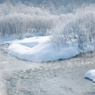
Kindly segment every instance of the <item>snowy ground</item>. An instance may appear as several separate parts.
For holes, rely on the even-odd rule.
[[[45,63],[41,64],[42,65],[37,68],[33,68],[17,71],[6,73],[5,80],[6,78],[7,91],[8,95],[95,95],[95,84],[91,82],[90,81],[85,79],[84,76],[85,72],[93,67],[94,68],[95,59],[89,58],[84,61],[81,56],[81,58],[76,58],[69,60],[65,61],[61,61],[49,63]]]
[[[95,5],[93,1],[93,3],[89,3],[88,1],[83,4],[80,1],[76,4],[75,2],[67,3],[66,5],[67,0],[63,0],[64,2],[61,7],[62,0],[57,2],[53,1],[57,4],[52,5],[54,4],[51,2],[44,2],[40,5],[39,3],[36,5],[26,2],[27,4],[25,5],[21,3],[14,4],[16,3],[13,1],[15,3],[6,2],[4,4],[0,4],[0,37],[0,51],[0,95],[95,95],[95,85],[93,76],[93,72],[87,70],[95,69],[95,52],[91,54],[91,53],[84,55],[78,55],[81,53],[90,51],[91,52],[94,50],[95,27]],[[58,42],[58,44],[54,43],[55,42],[52,43],[50,39],[51,36],[54,36],[54,39],[52,41]],[[60,37],[61,34],[62,38],[64,34],[64,37],[62,40],[58,38],[55,37],[56,35]],[[65,40],[68,44],[67,46],[63,43]],[[56,48],[60,43],[60,48]],[[38,37],[39,35],[45,37]],[[27,37],[34,37],[32,38],[25,38]],[[82,52],[79,48],[79,47],[83,50]],[[48,36],[43,36],[46,35],[50,35],[50,37]],[[21,39],[19,40],[14,40],[16,39]],[[84,48],[83,48],[80,46],[84,46]],[[88,80],[90,79],[94,82]],[[55,46],[52,45],[56,44]],[[4,39],[1,38],[3,37]],[[78,37],[78,42],[77,40]],[[24,60],[19,60],[22,59]],[[61,60],[64,59],[66,60]]]
[[[2,69],[1,64],[0,67],[0,95],[6,95],[6,86],[4,82]]]
[[[0,48],[0,95],[6,95],[6,87],[4,78],[3,67],[2,61],[1,58],[2,60],[1,50]]]
[[[7,95],[95,95],[95,84],[87,79],[84,78],[84,75],[88,70],[93,69],[95,68],[95,52],[92,54],[88,54],[84,56],[80,56],[75,58],[73,58],[69,60],[52,62],[44,63],[36,63],[23,61],[9,55],[4,54],[3,55],[1,51],[0,55],[2,55],[2,57],[0,57],[0,61],[2,61],[3,70],[4,74],[4,76],[3,76],[6,82],[6,87]],[[6,60],[5,58],[6,56]]]

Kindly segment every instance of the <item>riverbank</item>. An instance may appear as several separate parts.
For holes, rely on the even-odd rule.
[[[38,66],[36,66],[32,68],[33,63],[30,63],[32,64],[30,68],[23,68],[21,67],[21,69],[17,70],[9,70],[9,72],[5,70],[5,77],[7,90],[7,95],[94,95],[95,93],[95,84],[88,80],[84,78],[84,75],[88,70],[93,69],[95,68],[95,64],[94,66],[95,60],[95,52],[93,53],[92,53],[77,57],[67,60],[63,60],[54,62],[42,63]],[[25,65],[25,63],[24,62],[28,63],[27,65],[29,65],[29,63],[26,61],[21,61],[17,59],[13,58],[11,58],[17,62],[18,67],[19,67],[24,63],[24,66],[22,65],[24,67]],[[11,64],[12,67],[16,66],[14,65],[14,61]],[[6,67],[5,69],[8,67],[6,65]]]

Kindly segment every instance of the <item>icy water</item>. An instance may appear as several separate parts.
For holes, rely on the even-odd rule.
[[[40,63],[36,63],[24,61],[18,59],[10,56],[5,53],[5,49],[8,47],[4,45],[5,46],[0,46],[0,95],[95,95],[95,84],[88,80],[84,78],[84,75],[88,70],[93,69],[95,68],[95,53],[87,54],[84,56],[81,55],[81,56],[67,60],[63,60],[54,62]]]

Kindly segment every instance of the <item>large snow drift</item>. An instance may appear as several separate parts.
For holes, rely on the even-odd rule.
[[[95,83],[95,69],[91,70],[90,69],[87,73],[86,71],[85,78],[87,78],[91,80]]]
[[[79,54],[79,50],[76,45],[76,47],[73,47],[73,46],[61,48],[59,51],[59,49],[55,49],[50,42],[50,37],[48,36],[44,36],[46,37],[40,37],[26,38],[22,40],[18,41],[14,41],[9,47],[8,50],[8,54],[12,55],[18,58],[30,61],[40,62],[45,61],[54,61],[60,59],[65,59],[73,57]]]

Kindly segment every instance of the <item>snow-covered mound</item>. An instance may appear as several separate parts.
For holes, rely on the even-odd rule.
[[[73,46],[61,48],[60,50],[58,49],[54,49],[54,48],[50,42],[50,37],[48,36],[44,36],[46,37],[39,37],[27,38],[19,41],[18,39],[18,41],[14,41],[9,47],[7,51],[8,53],[9,54],[14,56],[18,58],[30,61],[40,62],[45,61],[54,61],[60,59],[65,59],[73,57],[79,54],[79,50],[76,45],[76,47],[74,46],[73,48]]]
[[[90,70],[85,74],[85,78],[87,78],[91,80],[95,83],[95,69],[91,70]]]

